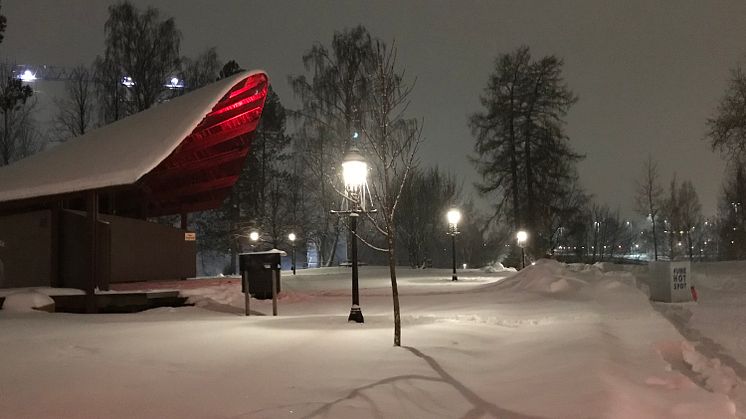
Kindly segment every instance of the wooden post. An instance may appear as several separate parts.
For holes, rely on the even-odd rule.
[[[250,316],[250,294],[249,289],[248,272],[249,271],[245,270],[242,273],[242,279],[243,285],[245,292],[245,316]]]
[[[277,316],[278,314],[277,303],[277,282],[278,278],[277,271],[275,266],[273,266],[272,269],[272,304],[273,316]]]
[[[97,313],[97,307],[95,291],[97,284],[97,245],[98,201],[98,195],[96,191],[89,191],[86,196],[87,204],[87,214],[88,226],[87,230],[89,241],[89,277],[86,286],[86,311],[89,313]]]
[[[181,219],[181,229],[183,230],[187,230],[188,224],[188,215],[186,212],[182,212],[180,215]]]
[[[62,205],[62,201],[57,201],[52,205],[51,212],[50,229],[51,227],[51,258],[50,281],[50,287],[64,287],[61,283],[60,266],[60,234],[59,234],[61,221],[60,223],[61,214],[60,216]]]

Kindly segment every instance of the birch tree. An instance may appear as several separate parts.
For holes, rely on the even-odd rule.
[[[369,76],[365,73],[370,64],[373,52],[371,36],[363,26],[334,33],[330,49],[321,44],[313,45],[302,58],[307,74],[289,77],[293,91],[302,104],[292,114],[299,122],[299,139],[304,150],[305,167],[309,172],[305,186],[309,197],[321,205],[313,213],[312,218],[315,228],[306,234],[316,243],[323,265],[330,266],[336,258],[336,250],[341,231],[340,220],[329,212],[336,208],[337,196],[335,191],[341,189],[341,182],[334,174],[334,168],[338,167],[354,133],[360,131],[368,92]]]

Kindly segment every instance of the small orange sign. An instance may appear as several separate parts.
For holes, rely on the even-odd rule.
[[[192,232],[186,232],[185,235],[185,241],[195,241],[196,239],[196,233]]]

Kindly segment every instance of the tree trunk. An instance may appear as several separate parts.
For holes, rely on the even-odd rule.
[[[392,291],[394,318],[394,346],[401,346],[401,330],[400,307],[397,282],[396,271],[395,246],[395,240],[393,236],[394,232],[393,230],[389,230],[388,241],[388,257]]]
[[[658,259],[658,250],[657,245],[658,247],[657,239],[657,235],[655,219],[655,215],[651,215],[652,219],[652,232],[653,236],[654,252],[654,260],[657,261]]]
[[[3,144],[3,157],[4,165],[9,165],[9,160],[10,148],[8,130],[9,121],[8,110],[3,113],[4,117],[4,121]]]

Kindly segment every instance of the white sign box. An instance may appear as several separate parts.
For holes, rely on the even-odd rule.
[[[691,264],[689,261],[667,262],[658,261],[649,263],[651,299],[655,301],[670,302],[687,302],[692,301],[692,294],[690,289],[693,285],[691,273]]]

